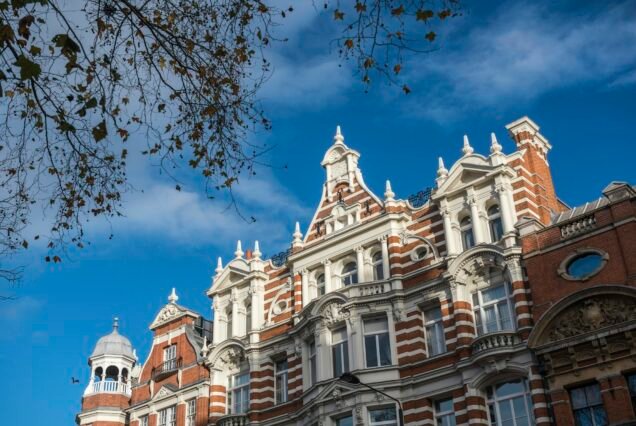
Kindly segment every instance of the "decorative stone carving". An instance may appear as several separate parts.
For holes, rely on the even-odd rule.
[[[343,400],[341,392],[339,388],[335,388],[332,392],[331,396],[332,396],[337,407],[340,408],[344,407],[344,400]]]
[[[157,399],[169,396],[173,394],[173,392],[172,392],[165,387],[162,387],[156,395],[156,397]]]
[[[232,347],[225,350],[223,354],[219,357],[219,361],[229,368],[238,368],[245,358],[243,351],[236,347]]]
[[[358,405],[355,408],[355,413],[357,425],[365,425],[362,413],[362,406]]]
[[[636,320],[636,300],[616,295],[599,295],[578,302],[566,309],[553,320],[547,331],[544,343],[552,342],[571,337],[595,331],[601,328],[617,325],[627,321]]]
[[[327,325],[332,325],[339,322],[346,320],[350,317],[350,313],[344,310],[342,303],[333,302],[326,305],[322,310],[321,315]]]

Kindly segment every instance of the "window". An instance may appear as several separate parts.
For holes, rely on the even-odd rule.
[[[396,411],[394,407],[386,407],[388,408],[374,409],[369,409],[369,426],[396,426],[399,424],[397,422]]]
[[[320,274],[317,278],[317,288],[318,296],[323,296],[326,292],[325,280],[325,276],[324,274]]]
[[[242,414],[247,412],[249,408],[249,373],[242,373],[228,377],[227,398],[227,408],[228,414]]]
[[[489,208],[487,212],[489,225],[490,230],[491,242],[495,243],[501,239],[503,235],[503,231],[501,215],[500,209],[498,205],[494,205]]]
[[[511,297],[512,291],[510,283],[503,283],[500,285],[481,290],[473,294],[473,305],[477,331],[479,335],[505,330],[514,330],[514,326],[512,312],[512,304]]]
[[[452,398],[447,399],[435,401],[435,426],[455,426],[456,424],[454,408]]]
[[[275,386],[276,404],[285,403],[288,399],[288,364],[286,359],[276,362],[275,367]]]
[[[358,281],[357,267],[354,262],[350,262],[345,265],[342,271],[342,281],[343,285],[348,286],[346,285],[356,284]]]
[[[159,411],[159,426],[176,426],[176,406],[171,406]]]
[[[422,247],[418,247],[415,251],[415,254],[412,256],[413,260],[420,260],[425,259],[428,253],[428,248],[425,246],[420,246]]]
[[[195,426],[196,422],[196,399],[191,399],[187,401],[186,402],[186,417],[185,426]]]
[[[149,424],[149,419],[148,415],[144,415],[146,416],[142,416],[139,421],[139,426],[148,426]]]
[[[378,318],[372,319],[364,320],[364,335],[366,362],[366,367],[375,367],[389,365],[391,364],[391,351],[388,328],[388,323],[386,318]]]
[[[502,383],[487,388],[487,399],[490,421],[491,426],[529,426],[534,424],[532,412],[532,405],[531,398],[526,379],[519,379]]]
[[[460,230],[463,249],[467,250],[474,246],[474,239],[472,225],[472,221],[470,217],[466,216],[461,220],[460,225]]]
[[[590,277],[600,271],[604,264],[604,260],[603,256],[595,252],[588,252],[576,257],[567,264],[566,269],[567,274],[573,279],[578,280],[582,280]]]
[[[245,307],[246,312],[245,316],[246,328],[246,334],[249,333],[252,329],[252,308],[251,303],[247,303]]]
[[[227,309],[226,314],[226,338],[229,339],[233,336],[233,329],[232,331],[233,325],[232,319],[233,315],[232,309],[231,307]]]
[[[335,420],[335,422],[336,426],[352,426],[354,425],[353,420],[353,418],[350,414],[349,416],[343,417],[341,417]]]
[[[308,345],[309,355],[310,382],[311,386],[317,382],[317,366],[316,349],[315,340],[311,340]]]
[[[383,280],[384,278],[383,262],[382,253],[380,252],[376,252],[372,257],[373,279],[377,281],[378,280]]]
[[[426,343],[428,356],[433,356],[438,355],[446,351],[445,336],[442,315],[440,307],[436,307],[424,311],[424,324],[426,336]]]
[[[636,373],[631,373],[626,376],[627,381],[633,408],[636,412]]]
[[[177,367],[176,362],[176,356],[177,358],[176,349],[176,343],[165,348],[164,349],[164,370],[171,370],[176,368]]]
[[[608,424],[607,414],[602,404],[600,386],[596,383],[569,390],[570,391],[571,405],[572,407],[576,426],[603,426]]]
[[[348,346],[347,327],[343,327],[332,332],[332,357],[334,377],[340,377],[345,372],[349,371]]]

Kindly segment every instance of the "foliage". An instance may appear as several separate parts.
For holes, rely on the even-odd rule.
[[[273,42],[272,27],[281,23],[294,8],[279,9],[262,0],[88,0],[84,2],[56,0],[0,0],[0,209],[1,255],[29,246],[25,230],[34,220],[34,209],[44,205],[53,219],[47,241],[50,252],[47,261],[60,262],[59,251],[69,243],[81,247],[85,244],[82,225],[90,216],[112,217],[123,214],[122,194],[129,190],[126,173],[128,151],[134,148],[159,159],[163,167],[185,164],[201,172],[210,191],[228,189],[237,182],[241,172],[253,173],[254,160],[263,152],[263,147],[249,145],[246,136],[253,130],[270,126],[257,101],[258,89],[270,72],[266,52]],[[364,83],[370,83],[372,71],[395,82],[404,64],[403,53],[427,51],[435,38],[432,24],[457,14],[457,2],[363,0],[328,2],[322,6],[342,28],[342,36],[336,40],[342,57],[353,61]],[[132,135],[146,135],[147,147],[140,148],[127,139]]]

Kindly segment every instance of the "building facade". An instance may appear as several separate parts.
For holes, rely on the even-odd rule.
[[[598,201],[572,210],[556,197],[548,162],[551,146],[533,121],[525,116],[506,127],[517,148],[506,155],[493,133],[489,155],[476,154],[465,136],[461,158],[448,170],[440,157],[435,187],[405,199],[397,199],[388,180],[383,196],[377,196],[365,184],[359,164],[360,154],[346,145],[339,128],[321,163],[326,173],[321,200],[304,234],[297,223],[289,251],[264,260],[258,242],[244,252],[240,241],[231,260],[224,265],[220,258],[208,294],[213,303],[214,322],[180,305],[174,291],[151,325],[154,340],[148,358],[140,365],[128,341],[115,330],[104,338],[116,344],[99,344],[90,359],[91,379],[83,398],[78,424],[95,426],[316,425],[398,425],[401,411],[406,425],[582,425],[625,424],[636,419],[629,389],[636,389],[636,361],[631,331],[636,323],[636,263],[634,191],[628,184],[612,183]],[[338,379],[347,371],[372,388]]]

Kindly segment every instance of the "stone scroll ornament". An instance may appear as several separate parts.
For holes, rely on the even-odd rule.
[[[323,309],[321,315],[328,326],[348,319],[350,315],[349,312],[344,310],[341,303],[332,302],[326,305]]]
[[[617,325],[632,320],[636,320],[636,300],[617,295],[605,295],[603,296],[597,296],[582,300],[569,307],[553,321],[553,325],[549,329],[547,342],[552,342],[571,337],[595,331],[602,328]]]

